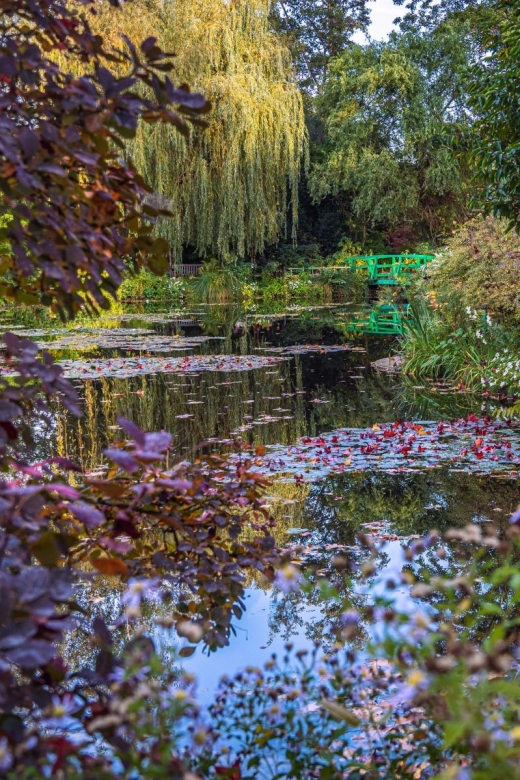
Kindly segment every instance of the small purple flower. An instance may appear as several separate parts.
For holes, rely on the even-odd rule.
[[[413,701],[419,692],[425,690],[428,686],[428,679],[420,670],[415,670],[410,673],[406,682],[400,686],[396,693],[391,696],[389,703],[398,705],[407,704]]]
[[[300,590],[301,575],[297,568],[291,564],[286,564],[276,572],[274,580],[274,585],[286,594]]]
[[[71,693],[66,693],[62,698],[53,695],[51,704],[47,711],[47,716],[44,720],[45,726],[49,728],[66,728],[70,727],[70,719],[72,715],[78,711],[80,705],[77,699]]]
[[[125,681],[127,673],[125,668],[121,666],[117,666],[108,674],[108,678],[110,682],[119,684]]]
[[[519,508],[511,515],[510,520],[510,524],[515,525],[520,524],[520,508]]]
[[[503,697],[499,697],[495,703],[495,710],[484,719],[484,724],[493,745],[500,742],[511,745],[514,739],[514,732],[512,733],[507,730],[507,725],[501,708],[506,706]]]
[[[347,610],[341,615],[341,620],[344,626],[349,627],[354,627],[358,625],[360,620],[359,613],[355,610]]]
[[[125,593],[122,595],[122,602],[126,607],[126,613],[127,617],[138,617],[140,614],[140,608],[142,599],[145,594],[156,589],[158,583],[158,579],[138,579],[133,578],[129,580]]]
[[[6,772],[12,767],[13,761],[13,755],[6,738],[2,737],[0,740],[0,772]]]

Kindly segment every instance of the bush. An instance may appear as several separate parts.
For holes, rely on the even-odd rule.
[[[204,263],[202,267],[199,275],[191,284],[190,288],[195,298],[199,301],[210,303],[222,303],[231,301],[235,299],[240,295],[241,283],[234,269],[228,266],[223,266],[216,260],[209,260]]]
[[[507,232],[507,222],[490,217],[477,217],[456,230],[444,249],[428,267],[430,278],[427,283],[427,289],[435,294],[438,303],[452,308],[469,307],[485,310],[495,319],[509,325],[520,325],[520,237],[513,231]]]
[[[520,368],[517,364],[517,329],[520,324],[520,288],[518,267],[520,259],[520,236],[508,231],[505,220],[479,216],[456,230],[446,246],[424,270],[424,277],[416,283],[412,294],[416,299],[412,315],[407,321],[401,344],[405,372],[417,377],[448,380],[473,389],[484,389],[495,394],[519,396],[520,390]]]
[[[303,272],[299,274],[289,275],[277,277],[272,277],[264,273],[260,284],[259,291],[262,298],[265,302],[277,301],[284,301],[288,302],[292,300],[305,301],[322,302],[331,299],[331,290],[324,283],[320,284],[318,277],[312,277],[308,274]]]
[[[146,270],[141,270],[138,274],[125,278],[119,289],[118,294],[119,300],[182,300],[187,293],[188,285],[185,279],[181,278],[174,278],[167,276],[158,276]]]
[[[489,389],[501,393],[506,387],[501,369],[502,363],[512,360],[509,350],[514,350],[515,337],[502,326],[494,322],[490,316],[480,313],[468,306],[464,312],[458,311],[454,317],[445,309],[431,307],[424,302],[414,304],[410,316],[403,320],[404,328],[401,344],[404,372],[415,377],[446,380],[471,389]],[[510,379],[516,381],[515,390],[520,391],[520,375],[517,380],[511,373]]]

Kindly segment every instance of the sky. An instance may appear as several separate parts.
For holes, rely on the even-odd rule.
[[[403,9],[404,8],[394,5],[393,0],[373,0],[370,2],[371,16],[371,24],[369,30],[370,37],[377,40],[385,39],[393,27],[392,22],[396,17],[402,15]],[[353,38],[360,43],[364,42],[366,36],[359,34]]]

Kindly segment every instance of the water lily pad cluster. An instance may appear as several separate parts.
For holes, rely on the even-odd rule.
[[[133,329],[100,329],[90,331],[76,332],[67,335],[50,342],[38,342],[39,347],[53,350],[66,349],[91,349],[97,347],[105,349],[116,349],[128,351],[157,352],[168,352],[179,350],[192,349],[210,340],[211,337],[205,336],[182,337],[178,336],[163,336],[147,330]]]
[[[452,464],[453,468],[474,473],[501,473],[515,475],[520,471],[520,429],[509,422],[471,417],[449,422],[398,422],[376,425],[369,429],[341,428],[314,438],[304,437],[288,449],[275,446],[265,448],[265,452],[255,458],[255,467],[261,471],[294,476],[298,480],[319,480],[333,473],[369,470],[382,470],[390,473],[416,471]]]
[[[153,357],[139,358],[135,357],[98,360],[65,360],[59,362],[64,371],[66,377],[72,379],[96,379],[106,377],[128,378],[134,376],[161,373],[176,373],[210,371],[220,371],[224,372],[239,371],[246,371],[274,365],[282,361],[282,357],[271,357],[240,355],[193,355],[176,358],[165,358]],[[0,366],[0,375],[16,375],[11,367]]]
[[[312,354],[322,354],[338,352],[366,352],[365,348],[348,344],[340,345],[306,344],[300,345],[292,345],[284,347],[262,347],[258,350],[289,355]]]
[[[107,322],[114,321],[125,322],[132,321],[136,321],[161,324],[168,323],[177,322],[181,323],[189,321],[196,321],[197,316],[192,314],[178,311],[178,312],[143,313],[121,313],[103,316],[102,320]]]

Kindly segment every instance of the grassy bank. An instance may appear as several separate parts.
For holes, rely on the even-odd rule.
[[[254,275],[249,267],[222,268],[208,262],[202,268],[200,275],[196,277],[173,278],[168,276],[158,277],[145,271],[125,279],[119,291],[119,300],[137,302],[148,300],[199,303],[217,303],[240,302],[248,307],[258,301],[269,303],[276,301],[288,303],[292,301],[305,302],[329,302],[337,297],[357,302],[363,302],[365,285],[362,275],[354,272],[333,270],[326,267],[318,274],[311,274],[303,268],[299,274],[282,274],[268,270]]]

